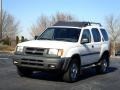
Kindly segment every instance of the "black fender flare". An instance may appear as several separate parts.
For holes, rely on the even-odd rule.
[[[69,58],[65,58],[62,68],[62,69],[65,73],[67,71],[70,64],[73,58],[77,58],[79,63],[79,67],[81,64],[81,62],[80,55],[77,54],[73,55],[73,56]]]

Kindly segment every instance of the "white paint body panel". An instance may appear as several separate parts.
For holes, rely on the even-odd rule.
[[[85,30],[86,28],[89,29],[94,28],[93,26],[88,26],[86,27],[81,29],[81,32],[78,42],[68,42],[60,41],[40,40],[34,40],[21,43],[20,42],[17,46],[31,47],[46,48],[61,49],[65,50],[64,51],[63,55],[60,57],[71,57],[76,54],[79,54],[81,59],[81,64],[84,65],[93,63],[98,61],[105,50],[109,50],[109,41],[108,41],[104,43],[102,41],[100,42],[96,42],[96,44],[93,40],[93,37],[90,38],[92,39],[91,42],[92,43],[84,44],[80,44],[81,36],[84,28]],[[98,54],[94,54],[92,53],[97,53],[95,52],[101,52]],[[99,28],[100,27],[95,26],[95,28],[97,27],[99,30]],[[93,35],[92,34],[90,30],[91,36]],[[68,28],[67,26],[66,28]],[[74,26],[73,28],[75,28]]]

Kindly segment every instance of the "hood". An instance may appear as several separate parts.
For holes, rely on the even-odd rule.
[[[43,40],[31,40],[33,41],[22,42],[24,43],[20,43],[16,46],[23,46],[28,47],[32,47],[45,48],[51,48],[60,49],[64,49],[65,47],[65,49],[69,47],[69,48],[77,45],[76,44],[75,42],[71,42],[57,41]]]

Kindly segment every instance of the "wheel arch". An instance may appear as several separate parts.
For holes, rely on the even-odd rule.
[[[80,68],[81,62],[80,55],[79,54],[75,54],[70,57],[69,62],[67,62],[64,70],[65,71],[69,70],[68,69],[70,64],[74,58],[77,58],[77,62],[80,64],[78,64]]]
[[[99,59],[99,64],[101,62],[103,57],[105,56],[109,59],[107,59],[108,63],[108,66],[110,61],[109,60],[110,54],[108,50],[106,50],[106,52],[105,50],[101,56],[100,61]]]
[[[79,54],[74,54],[71,58],[72,61],[75,57],[76,58],[78,63],[79,63],[80,66],[81,64],[81,59]]]

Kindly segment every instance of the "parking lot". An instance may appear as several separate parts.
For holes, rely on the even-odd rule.
[[[120,59],[119,57],[111,58],[111,64],[109,70],[106,74],[102,75],[97,75],[94,69],[95,68],[91,68],[84,70],[79,81],[74,83],[67,83],[62,81],[57,75],[53,74],[44,73],[40,72],[35,73],[30,77],[21,77],[17,74],[16,69],[17,68],[13,65],[12,60],[9,55],[3,54],[1,55],[0,53],[0,90],[120,90]]]

